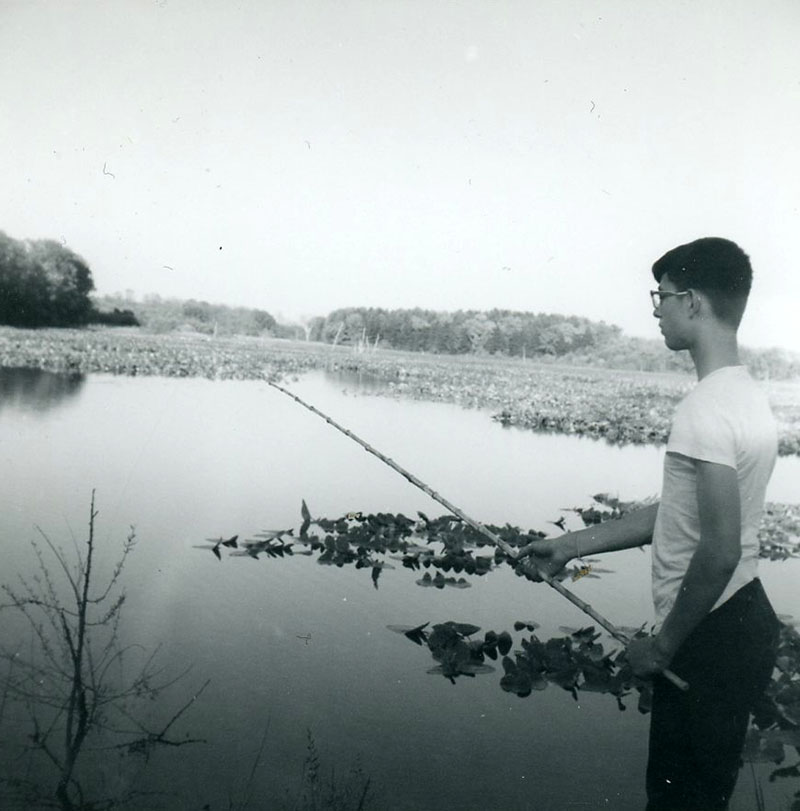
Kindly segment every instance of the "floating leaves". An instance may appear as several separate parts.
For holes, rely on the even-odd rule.
[[[302,522],[299,533],[300,537],[305,537],[310,526],[311,522],[311,516],[307,506],[305,500],[302,500],[301,507],[301,514]]]
[[[427,635],[424,629],[428,627],[429,621],[417,626],[388,625],[387,628],[397,633],[401,633],[417,645],[421,645],[427,642]]]
[[[534,631],[540,627],[539,623],[531,620],[526,621],[514,621],[514,630],[517,631],[523,630]]]
[[[759,532],[760,556],[771,560],[784,560],[788,558],[800,556],[800,505],[794,504],[788,504],[766,503]]]
[[[433,587],[441,589],[447,586],[457,588],[469,588],[470,585],[463,576],[457,579],[454,577],[445,577],[438,571],[432,578],[430,573],[425,573],[422,578],[416,581],[417,585],[425,587]]]
[[[429,622],[416,626],[389,625],[390,630],[403,634],[418,646],[427,645],[437,665],[426,672],[445,676],[454,684],[457,677],[494,672],[485,662],[486,658],[496,660],[500,657],[503,673],[500,682],[501,689],[523,698],[554,684],[569,692],[577,700],[578,691],[605,693],[614,696],[621,710],[626,709],[621,699],[634,689],[640,692],[638,707],[643,713],[649,710],[650,695],[648,682],[636,678],[620,653],[606,653],[602,644],[597,641],[600,635],[593,627],[572,630],[567,636],[552,638],[544,642],[534,635],[521,639],[519,648],[510,656],[514,644],[510,632],[487,631],[482,638],[475,638],[481,628],[472,624],[449,621],[434,625],[428,632]],[[516,623],[523,628],[536,622]]]

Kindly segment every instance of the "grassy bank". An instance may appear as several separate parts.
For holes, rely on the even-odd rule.
[[[55,372],[202,377],[213,379],[260,379],[297,374],[314,369],[326,369],[348,380],[368,381],[373,394],[457,403],[465,407],[492,408],[494,418],[504,425],[597,438],[617,444],[656,444],[665,442],[675,405],[694,383],[692,375],[623,371],[566,366],[491,356],[447,356],[385,350],[357,353],[351,348],[308,342],[246,337],[213,337],[189,333],[151,335],[135,329],[59,330],[23,330],[0,328],[0,366],[38,368]],[[781,455],[800,455],[800,382],[765,382],[779,425]]]

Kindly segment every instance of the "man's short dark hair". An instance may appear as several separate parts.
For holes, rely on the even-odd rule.
[[[679,291],[695,289],[707,295],[714,313],[719,320],[738,328],[746,305],[752,282],[752,270],[749,257],[736,243],[726,239],[715,237],[705,237],[672,249],[655,262],[652,269],[653,275],[658,283],[666,274]]]

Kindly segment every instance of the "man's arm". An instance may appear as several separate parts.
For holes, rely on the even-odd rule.
[[[741,557],[741,523],[740,500],[737,473],[732,467],[696,460],[697,494],[700,528],[700,540],[683,580],[676,600],[656,637],[634,641],[628,651],[630,663],[638,676],[658,672],[667,666],[680,646],[699,623],[711,610],[725,589]]]
[[[520,550],[519,557],[530,556],[531,562],[551,576],[556,575],[571,559],[604,552],[615,551],[649,544],[652,540],[658,504],[654,503],[615,520],[608,521],[554,538],[535,541]],[[532,565],[529,570],[532,577],[536,578]]]

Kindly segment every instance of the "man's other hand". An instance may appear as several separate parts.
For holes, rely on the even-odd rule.
[[[644,678],[662,672],[669,664],[669,658],[660,651],[656,642],[656,638],[652,636],[634,638],[629,644],[626,650],[627,659],[635,675]]]

